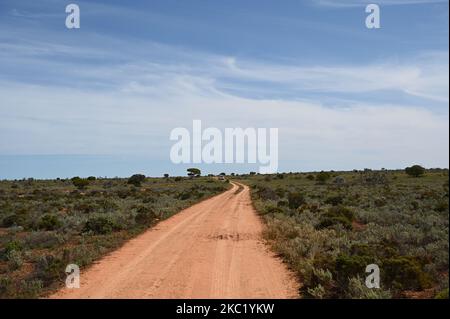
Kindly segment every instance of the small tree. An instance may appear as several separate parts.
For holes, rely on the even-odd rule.
[[[89,182],[87,179],[83,179],[77,176],[75,178],[74,176],[71,180],[74,186],[81,190],[86,188],[88,186]]]
[[[188,170],[187,168],[188,176],[192,177],[191,178],[195,177],[199,177],[201,174],[201,173],[200,169],[196,168],[189,168]]]
[[[165,173],[167,174],[164,174],[164,178],[169,178],[169,174]]]
[[[414,177],[419,177],[425,174],[425,170],[426,169],[419,165],[413,165],[413,166],[405,168],[405,171],[407,175]]]
[[[128,180],[128,184],[131,184],[137,187],[140,187],[142,182],[144,182],[146,177],[145,175],[141,174],[133,174]]]

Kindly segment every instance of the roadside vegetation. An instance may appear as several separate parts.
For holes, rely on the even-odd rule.
[[[195,178],[171,177],[167,174],[162,178],[147,178],[139,173],[127,179],[98,179],[94,177],[50,180],[40,180],[0,181],[0,298],[33,298],[43,296],[61,286],[66,278],[65,269],[68,264],[76,264],[82,268],[121,245],[127,240],[189,206],[229,188],[229,184],[207,177],[200,177],[200,172],[195,171]]]
[[[300,295],[305,298],[448,298],[449,206],[449,181],[448,170],[426,170],[413,165],[405,170],[391,171],[384,170],[374,171],[294,173],[268,175],[250,174],[234,178],[251,186],[254,205],[267,224],[265,236],[275,250],[298,276],[301,284]],[[380,269],[380,289],[368,289],[364,281],[368,275],[365,271],[368,264],[377,264]]]

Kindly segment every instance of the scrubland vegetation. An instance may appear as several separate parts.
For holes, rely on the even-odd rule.
[[[301,173],[266,175],[254,174],[239,176],[239,180],[251,186],[254,205],[267,224],[265,236],[275,250],[298,276],[301,283],[300,295],[305,298],[448,298],[449,193],[448,170],[421,170],[415,167],[400,171],[370,171]],[[381,289],[370,289],[365,286],[366,268],[368,264],[376,264],[380,267]]]
[[[0,181],[0,298],[32,298],[43,296],[60,286],[66,278],[65,269],[67,264],[75,264],[84,267],[158,222],[197,202],[228,189],[228,184],[207,177],[185,178],[180,177],[150,178],[137,174],[128,179],[98,179],[94,177],[84,178],[77,177],[65,180],[40,180]]]

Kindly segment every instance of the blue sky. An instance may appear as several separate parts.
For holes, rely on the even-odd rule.
[[[401,168],[416,163],[429,167],[448,167],[449,105],[448,82],[448,1],[394,0],[370,1],[381,5],[381,29],[370,30],[365,27],[365,0],[318,0],[162,1],[74,1],[81,9],[81,29],[68,30],[65,26],[67,0],[19,1],[0,0],[0,179],[30,177],[47,178],[79,175],[126,176],[138,171],[148,175],[183,174],[186,167],[170,164],[170,130],[176,127],[191,127],[193,119],[201,119],[207,127],[279,127],[279,171],[303,171],[329,169],[378,168]],[[200,165],[205,172],[248,171],[252,166]]]

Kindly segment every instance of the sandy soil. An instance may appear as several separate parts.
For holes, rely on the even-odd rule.
[[[233,188],[227,191],[184,210],[137,237],[81,273],[80,280],[82,286],[78,289],[62,289],[50,298],[296,298],[298,286],[293,276],[279,259],[274,256],[263,242],[261,235],[263,225],[252,206],[249,191],[247,185],[237,194],[238,186],[233,183]]]

